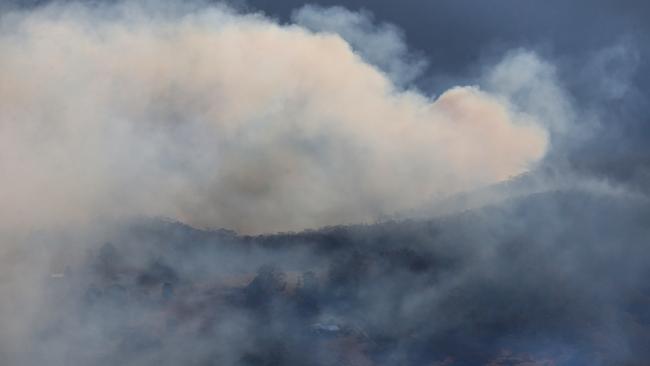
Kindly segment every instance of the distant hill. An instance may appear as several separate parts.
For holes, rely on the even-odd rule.
[[[94,332],[92,337],[80,341],[88,346],[70,358],[75,361],[91,359],[93,364],[193,364],[211,364],[215,360],[236,365],[397,365],[643,365],[650,355],[650,285],[647,280],[650,270],[650,206],[645,198],[616,192],[570,189],[520,196],[484,207],[434,219],[383,222],[370,225],[337,226],[310,231],[257,236],[241,236],[227,230],[199,230],[180,223],[146,218],[116,228],[109,243],[94,250],[84,265],[50,281],[58,285],[52,297],[52,319],[39,332],[45,346],[69,341],[74,329]]]

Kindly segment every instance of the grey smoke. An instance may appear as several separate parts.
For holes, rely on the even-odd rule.
[[[0,19],[0,240],[0,359],[10,365],[179,365],[340,365],[342,360],[383,365],[466,365],[506,363],[510,353],[522,363],[544,360],[560,365],[645,365],[648,358],[648,198],[643,192],[644,162],[618,154],[643,138],[645,48],[634,38],[620,38],[620,31],[644,15],[645,4],[603,2],[552,2],[545,6],[509,1],[468,5],[466,1],[408,2],[398,10],[393,2],[375,1],[371,12],[312,6],[288,9],[285,24],[257,13],[243,14],[221,5],[165,3],[57,3],[3,13]],[[298,233],[251,236],[192,228],[231,228],[249,234],[290,230]],[[575,16],[584,21],[580,32],[566,33]],[[552,51],[538,45],[557,32]],[[398,221],[364,224],[393,213]],[[603,42],[588,43],[583,34],[602,35]],[[503,18],[517,10],[537,17]],[[585,5],[591,10],[589,23],[582,16]],[[402,220],[415,210],[419,220]],[[295,5],[289,0],[268,7]]]

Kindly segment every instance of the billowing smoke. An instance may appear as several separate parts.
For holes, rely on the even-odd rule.
[[[0,225],[15,229],[76,224],[95,219],[131,216],[165,216],[201,227],[223,227],[249,233],[284,231],[366,221],[416,206],[422,202],[505,180],[527,171],[545,155],[549,141],[546,126],[553,126],[558,115],[549,115],[536,98],[531,109],[506,92],[487,92],[476,86],[452,88],[436,98],[402,86],[423,66],[412,59],[398,33],[386,25],[373,32],[371,19],[348,11],[345,34],[318,22],[318,12],[343,11],[307,8],[295,16],[297,22],[308,26],[278,24],[262,16],[240,14],[221,6],[194,7],[168,3],[164,6],[118,4],[108,6],[52,5],[33,10],[9,12],[2,17],[0,39],[0,170],[2,174]],[[495,71],[502,80],[510,67],[522,80],[506,80],[512,83],[527,84],[528,65],[547,67],[532,54],[523,52],[519,62],[509,59]],[[551,87],[543,98],[556,105],[558,93]],[[354,44],[369,44],[373,48],[359,49]],[[528,96],[531,86],[523,85]]]
[[[231,365],[235,366],[432,365],[458,366],[547,365],[573,366],[646,365],[650,359],[649,202],[647,169],[626,179],[601,179],[596,171],[616,172],[598,159],[614,150],[602,141],[627,145],[622,131],[635,124],[642,93],[636,81],[646,51],[629,39],[576,56],[556,57],[548,49],[517,40],[479,56],[479,44],[498,41],[528,20],[480,22],[508,9],[536,9],[512,0],[468,4],[456,1],[418,2],[418,12],[435,9],[434,35],[422,31],[418,38],[434,41],[424,56],[406,45],[413,37],[368,11],[308,5],[275,18],[218,4],[145,1],[139,2],[56,2],[19,8],[0,4],[0,341],[0,365]],[[446,27],[460,15],[470,15],[472,27]],[[372,0],[378,10],[397,7],[396,3]],[[614,168],[638,165],[633,161],[613,160]],[[558,9],[575,9],[572,5],[550,1]],[[559,31],[561,41],[581,37]]]

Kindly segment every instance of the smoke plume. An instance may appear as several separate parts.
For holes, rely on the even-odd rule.
[[[641,128],[647,106],[646,48],[618,33],[640,20],[609,0],[551,1],[543,6],[517,0],[410,2],[371,0],[373,12],[315,5],[296,7],[300,0],[269,2],[260,0],[275,17],[199,1],[135,1],[49,2],[16,0],[0,4],[0,364],[13,365],[211,365],[242,366],[439,365],[454,366],[547,365],[570,366],[647,365],[650,358],[650,275],[648,161],[614,154],[615,150],[633,152],[647,127]],[[547,49],[537,43],[541,38],[558,35]],[[579,14],[588,13],[588,27],[577,27]],[[584,35],[605,40],[590,44]]]
[[[122,5],[53,5],[3,14],[0,26],[0,169],[2,177],[0,216],[6,228],[34,228],[76,224],[95,219],[131,216],[166,216],[200,227],[223,227],[249,233],[285,231],[372,220],[430,200],[502,181],[527,171],[545,155],[549,143],[546,116],[523,108],[505,93],[488,92],[476,86],[457,86],[435,97],[398,86],[420,67],[410,62],[402,40],[385,29],[376,32],[391,48],[388,52],[360,53],[338,34],[310,30],[299,25],[281,25],[261,15],[237,13],[223,6]],[[300,12],[297,20],[316,19],[317,7]],[[372,27],[370,19],[363,26]]]

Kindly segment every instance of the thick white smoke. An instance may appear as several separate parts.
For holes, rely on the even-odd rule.
[[[222,7],[202,8],[198,11],[153,11],[149,8],[119,5],[101,9],[79,5],[50,7],[4,15],[0,25],[0,170],[2,177],[0,224],[7,228],[27,228],[73,224],[99,218],[132,215],[168,216],[197,226],[224,227],[251,233],[291,230],[368,220],[417,205],[424,200],[494,183],[522,173],[545,155],[548,143],[543,121],[512,108],[508,99],[470,87],[456,87],[434,99],[415,91],[401,91],[386,74],[354,52],[350,45],[335,33],[315,33],[297,25],[282,26],[259,15],[240,15]]]

